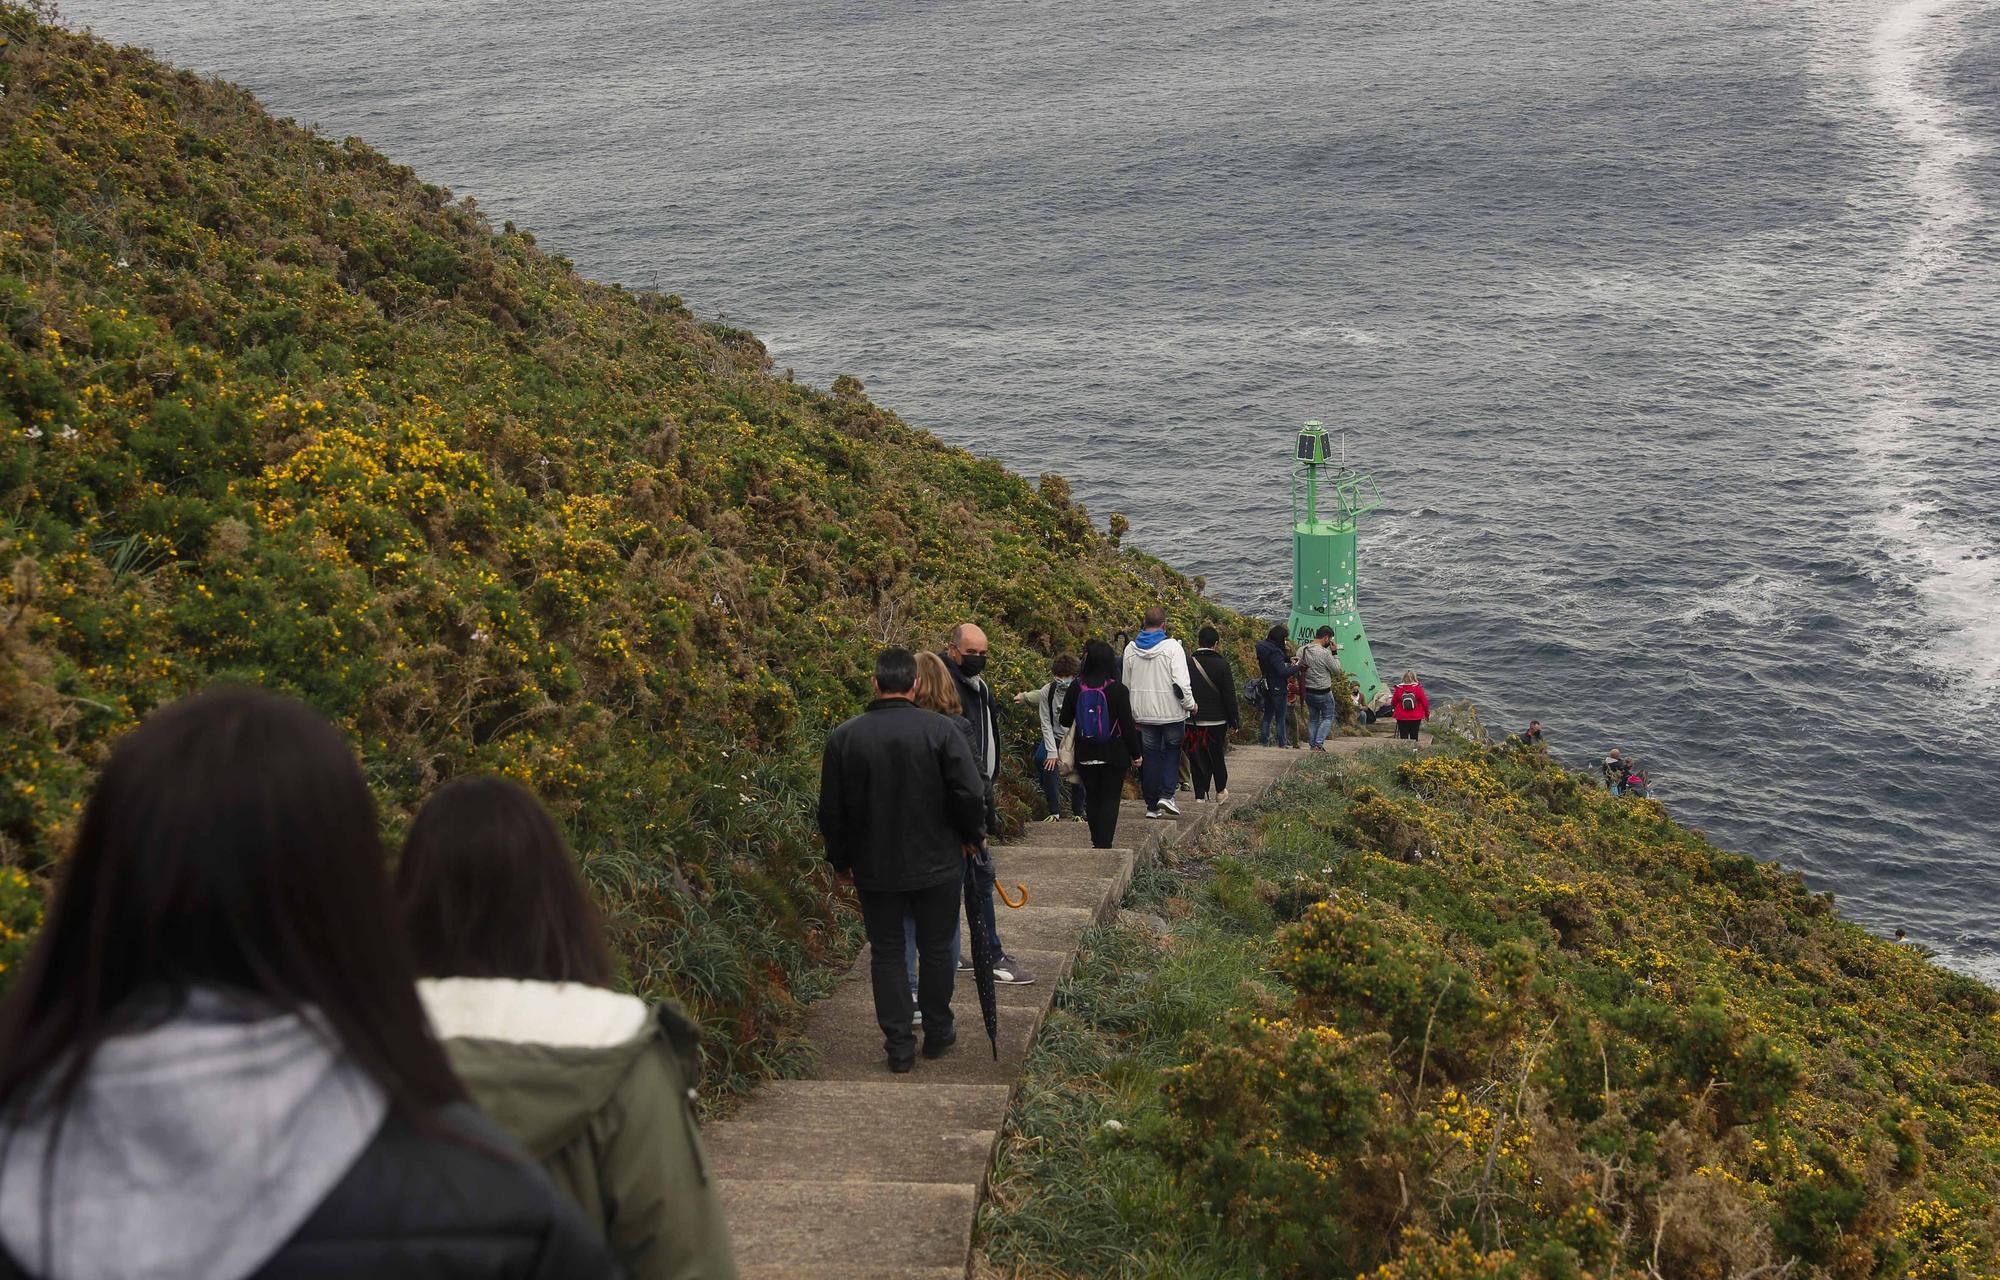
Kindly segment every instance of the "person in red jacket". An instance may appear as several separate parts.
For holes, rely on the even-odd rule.
[[[1423,721],[1428,718],[1429,708],[1428,699],[1413,670],[1406,670],[1400,683],[1391,692],[1392,714],[1397,723],[1399,739],[1417,742]]]

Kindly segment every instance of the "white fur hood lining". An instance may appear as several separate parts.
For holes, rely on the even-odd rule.
[[[610,1048],[630,1042],[648,1029],[651,1015],[646,1004],[636,997],[582,984],[507,979],[458,977],[420,980],[419,994],[435,1033],[441,1040],[472,1039],[568,1048]]]

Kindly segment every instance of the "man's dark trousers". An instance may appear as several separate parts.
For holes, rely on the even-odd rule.
[[[934,888],[905,892],[857,891],[871,951],[870,971],[874,1003],[889,1059],[904,1062],[915,1057],[916,1047],[904,949],[904,919],[907,912],[915,920],[918,956],[918,1008],[922,1010],[926,1040],[935,1043],[948,1037],[954,1026],[950,1003],[956,975],[950,948],[959,923],[960,882],[953,881]]]

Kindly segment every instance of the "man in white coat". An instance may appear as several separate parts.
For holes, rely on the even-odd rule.
[[[1133,715],[1143,738],[1142,789],[1149,819],[1181,813],[1173,798],[1178,787],[1179,761],[1188,717],[1195,709],[1187,657],[1181,642],[1166,636],[1166,611],[1156,604],[1146,611],[1143,628],[1123,653],[1123,678],[1130,696]]]

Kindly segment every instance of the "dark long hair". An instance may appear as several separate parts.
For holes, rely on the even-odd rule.
[[[397,891],[419,973],[433,977],[501,977],[612,986],[615,971],[599,917],[556,822],[531,792],[507,778],[480,776],[457,779],[443,787],[426,803],[408,835],[397,874]]]
[[[1116,670],[1116,655],[1110,645],[1102,640],[1094,639],[1087,641],[1078,678],[1080,682],[1092,685],[1099,685],[1114,677]]]
[[[421,1122],[439,1105],[465,1096],[418,1004],[409,954],[396,921],[374,805],[349,745],[326,719],[297,701],[248,688],[219,687],[159,710],[119,744],[97,780],[47,921],[15,987],[0,1005],[0,1118],[18,1123],[47,1082],[58,1125],[97,1048],[110,1036],[173,1015],[191,987],[212,986],[251,996],[278,1011],[312,1010],[398,1109]]]

